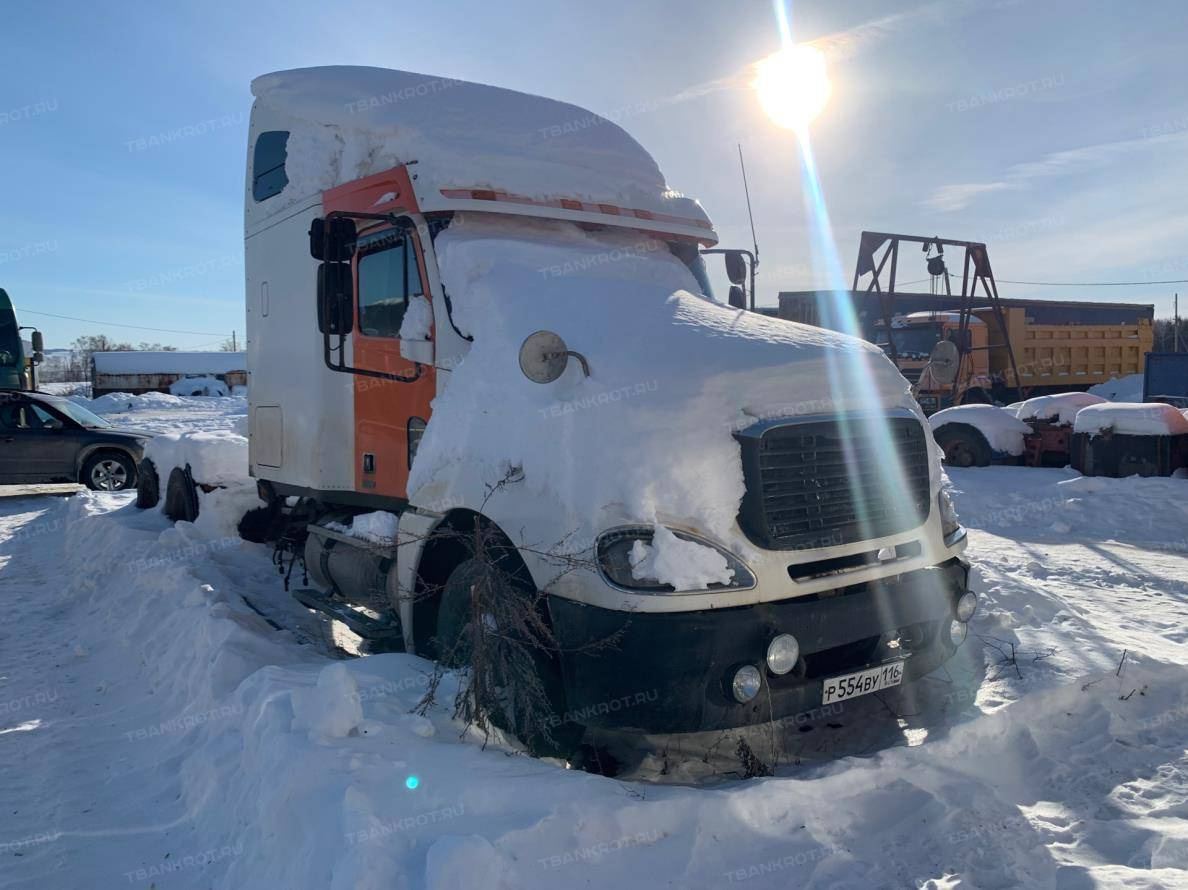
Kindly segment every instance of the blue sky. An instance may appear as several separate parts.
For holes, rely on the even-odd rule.
[[[761,251],[760,300],[774,303],[776,291],[825,284],[813,267],[795,141],[765,118],[747,85],[749,65],[779,47],[770,3],[642,2],[560,3],[457,0],[443,4],[281,2],[177,4],[25,4],[6,11],[4,76],[0,82],[0,162],[6,185],[0,211],[0,283],[54,347],[87,332],[212,349],[235,328],[242,337],[242,192],[250,79],[269,70],[320,64],[372,64],[491,83],[577,103],[618,120],[656,156],[672,187],[701,199],[727,245],[750,245],[735,151],[742,141],[747,158]],[[986,240],[999,278],[1050,281],[1188,280],[1188,92],[1188,11],[1181,0],[1083,3],[1069,0],[900,2],[800,0],[791,10],[797,40],[820,40],[829,57],[834,96],[812,133],[823,185],[847,275],[862,228]],[[1159,315],[1170,315],[1172,292],[1187,285],[1080,288],[1003,285],[1003,295],[1154,302]],[[33,311],[98,319],[100,324],[59,320]],[[186,334],[115,327],[116,323],[191,332]],[[166,135],[188,126],[194,134],[171,140]]]

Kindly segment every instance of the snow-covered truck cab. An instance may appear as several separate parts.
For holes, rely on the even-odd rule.
[[[468,536],[479,528],[495,542],[505,588],[528,593],[553,645],[533,658],[558,724],[669,732],[727,728],[785,716],[923,676],[951,656],[975,605],[961,553],[965,538],[940,487],[939,455],[904,380],[880,350],[859,340],[734,309],[707,298],[699,250],[717,239],[700,205],[670,190],[651,157],[619,127],[578,107],[512,91],[384,69],[328,68],[282,72],[256,80],[248,159],[246,241],[251,468],[264,498],[300,521],[306,567],[318,589],[299,592],[302,602],[341,618],[366,637],[395,637],[410,651],[433,656],[458,635],[476,584]]]

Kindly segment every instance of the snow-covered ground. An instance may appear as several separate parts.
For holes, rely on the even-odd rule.
[[[401,653],[345,660],[327,641],[324,625],[284,593],[267,548],[185,523],[172,528],[158,511],[136,511],[130,494],[81,493],[69,499],[18,497],[0,499],[0,582],[6,614],[0,630],[0,887],[282,888],[829,887],[1188,887],[1188,479],[1083,479],[1071,471],[998,467],[950,471],[957,508],[969,528],[981,606],[968,639],[948,669],[894,695],[871,696],[795,717],[753,747],[765,759],[779,752],[775,777],[742,781],[688,739],[655,740],[658,751],[613,780],[526,757],[496,740],[485,746],[451,719],[449,676],[425,716],[412,712],[427,688],[430,663]],[[112,421],[156,430],[236,430],[243,400],[187,399],[106,406]]]

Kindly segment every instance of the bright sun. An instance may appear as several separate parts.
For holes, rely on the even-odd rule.
[[[763,109],[774,123],[787,129],[803,131],[824,108],[830,96],[831,86],[826,70],[825,58],[819,50],[806,44],[799,44],[781,50],[763,59],[756,66],[756,78],[753,84]]]

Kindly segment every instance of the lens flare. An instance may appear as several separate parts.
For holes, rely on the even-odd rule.
[[[755,86],[763,108],[777,124],[795,131],[801,162],[802,188],[808,221],[813,264],[829,295],[822,308],[821,326],[862,339],[863,334],[843,272],[809,132],[808,125],[828,101],[830,89],[823,56],[815,48],[793,42],[790,11],[783,0],[773,0],[783,50],[759,63]],[[871,489],[877,487],[888,494],[882,502],[908,503],[909,493],[905,469],[887,423],[887,398],[877,381],[883,375],[888,358],[873,349],[830,350],[829,355],[829,386],[846,442],[844,451],[851,496],[857,507],[864,540],[877,539],[873,523]],[[885,589],[877,584],[875,603],[885,625],[893,628],[892,613]],[[880,457],[873,466],[865,464],[850,443],[866,439]],[[929,574],[921,583],[936,585],[941,582]]]
[[[786,47],[756,63],[756,76],[753,84],[761,106],[772,121],[780,127],[802,133],[825,107],[832,91],[823,54],[816,48],[804,43]]]

